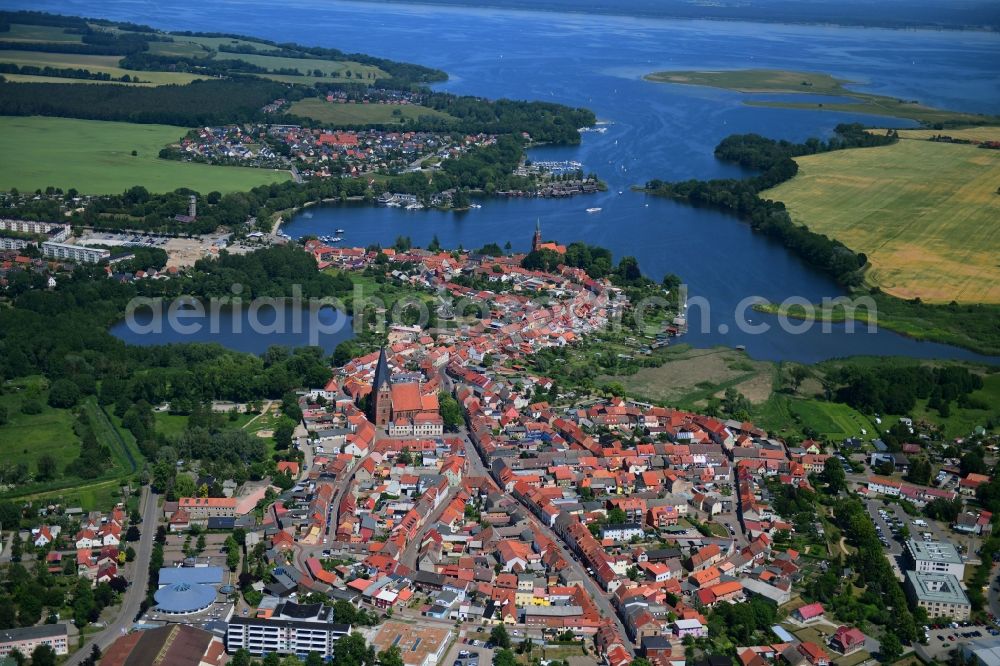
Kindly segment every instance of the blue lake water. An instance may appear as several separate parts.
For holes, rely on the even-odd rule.
[[[310,308],[309,304],[284,304],[279,301],[272,305],[264,304],[255,307],[221,308],[214,314],[209,306],[197,311],[193,306],[178,307],[175,314],[166,308],[156,314],[149,308],[139,308],[129,317],[113,326],[109,332],[127,343],[142,346],[188,343],[216,343],[233,350],[261,355],[271,346],[276,345],[291,348],[306,346],[319,346],[327,353],[332,353],[337,344],[354,336],[351,317],[331,307]]]
[[[739,332],[734,314],[740,301],[754,295],[777,301],[793,296],[813,301],[843,293],[838,286],[738,220],[713,211],[695,209],[628,190],[652,178],[671,180],[740,176],[741,169],[717,161],[711,153],[719,140],[732,133],[751,132],[792,140],[829,136],[836,123],[857,121],[904,128],[909,122],[854,114],[748,107],[745,99],[783,99],[787,96],[741,94],[718,89],[645,82],[641,75],[665,69],[770,68],[822,71],[854,82],[857,89],[971,112],[990,113],[1000,108],[1000,35],[972,32],[894,30],[727,22],[638,19],[616,16],[299,0],[276,4],[259,1],[145,3],[132,0],[107,0],[98,6],[82,0],[14,0],[5,6],[91,15],[147,23],[166,29],[235,32],[367,53],[439,67],[452,77],[439,88],[463,94],[545,100],[592,108],[609,125],[606,134],[585,134],[582,146],[538,148],[530,152],[534,159],[576,159],[609,183],[608,193],[569,200],[490,200],[469,213],[416,212],[351,205],[311,208],[284,227],[290,235],[327,234],[344,227],[348,245],[391,244],[397,235],[407,235],[420,245],[437,235],[443,245],[476,248],[488,242],[510,242],[515,249],[527,249],[536,220],[541,221],[545,238],[567,243],[576,240],[609,247],[617,256],[634,255],[651,278],[675,272],[689,285],[691,297],[704,297],[711,305],[710,327],[684,337],[695,346],[744,345],[755,359],[810,361],[861,354],[985,360],[980,356],[946,345],[917,342],[887,331],[847,334],[841,327],[795,335],[781,329],[773,318],[749,317],[772,325],[765,334]],[[601,213],[587,214],[586,207],[602,207]],[[809,101],[808,95],[794,95],[794,101]]]

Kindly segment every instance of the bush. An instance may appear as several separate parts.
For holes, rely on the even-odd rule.
[[[78,401],[80,397],[80,388],[73,382],[66,379],[59,379],[54,382],[50,389],[48,401],[50,406],[58,408],[69,408],[74,406]]]
[[[23,402],[21,406],[21,412],[25,414],[32,415],[40,414],[43,408],[42,404],[36,399],[28,399]]]

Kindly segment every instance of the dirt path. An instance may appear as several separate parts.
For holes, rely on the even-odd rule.
[[[249,420],[242,427],[242,429],[245,429],[262,416],[269,413],[271,407],[274,401],[269,400],[263,407],[260,413],[256,415]]]

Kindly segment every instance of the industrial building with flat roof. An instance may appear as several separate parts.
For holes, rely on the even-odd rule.
[[[425,623],[417,625],[412,625],[396,621],[387,621],[378,631],[372,642],[377,652],[386,650],[394,646],[399,648],[405,666],[432,666],[441,660],[450,643],[451,630],[448,626]]]
[[[977,666],[1000,666],[1000,637],[988,637],[977,640],[967,643],[962,646],[962,654],[968,664],[970,661]]]
[[[910,539],[906,543],[906,554],[911,568],[916,572],[945,573],[953,575],[961,580],[964,576],[965,564],[954,546],[950,542],[942,541],[926,541]]]
[[[937,617],[946,616],[958,621],[963,621],[969,618],[971,605],[965,593],[961,588],[958,578],[951,574],[942,574],[907,571],[905,587],[908,595],[913,602],[926,610],[929,617]]]

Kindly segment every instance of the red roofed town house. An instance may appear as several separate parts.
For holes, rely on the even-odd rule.
[[[825,611],[821,603],[814,603],[805,605],[794,611],[793,616],[796,619],[802,622],[812,622],[822,618],[825,612]]]
[[[866,638],[864,634],[857,628],[845,626],[840,626],[831,638],[829,643],[831,648],[838,653],[845,655],[850,655],[864,647]]]

